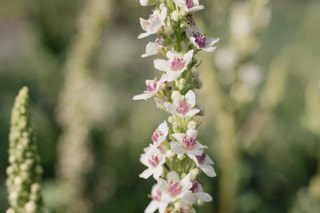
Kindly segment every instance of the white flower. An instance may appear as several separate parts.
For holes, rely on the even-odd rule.
[[[140,34],[139,33],[138,39],[140,39],[156,33],[160,28],[161,30],[161,26],[164,25],[164,21],[166,17],[167,13],[167,8],[165,7],[163,7],[161,11],[160,13],[160,10],[155,10],[151,16],[146,20],[142,18],[140,18],[140,24],[142,28],[145,32]]]
[[[219,38],[211,38],[207,39],[206,35],[202,33],[200,29],[195,25],[191,26],[187,26],[189,27],[186,29],[186,34],[189,39],[194,46],[198,49],[201,49],[207,52],[212,52],[217,48],[212,46],[219,41]]]
[[[192,193],[190,190],[192,186],[192,182],[190,180],[190,174],[186,175],[181,181],[177,172],[173,171],[170,171],[167,175],[167,180],[161,179],[163,178],[159,178],[158,183],[162,192],[164,192],[162,195],[162,201],[166,203],[173,202],[177,200],[178,199],[182,199],[182,200],[187,196]]]
[[[166,138],[168,134],[168,126],[166,121],[164,121],[164,122],[160,124],[156,130],[154,132],[151,138],[154,143],[154,144],[157,148]]]
[[[147,169],[142,172],[139,176],[140,177],[145,179],[149,178],[152,174],[156,180],[159,179],[159,178],[163,171],[163,167],[162,166],[165,161],[165,154],[163,154],[156,146],[152,146],[152,145],[146,148],[145,149],[145,153],[141,155],[140,160],[141,163],[148,167]]]
[[[197,0],[174,0],[174,1],[178,7],[179,7],[184,11],[188,13],[198,11],[204,9],[204,6],[199,4],[199,1]]]
[[[142,7],[143,6],[147,6],[155,4],[155,0],[139,0]]]
[[[207,193],[203,191],[203,187],[201,182],[197,181],[194,181],[192,186],[191,191],[193,192],[192,195],[194,197],[194,201],[199,205],[203,204],[203,202],[208,202],[212,201],[212,197]]]
[[[199,131],[192,129],[188,129],[190,130],[187,130],[186,134],[182,133],[176,133],[171,135],[179,142],[171,142],[171,147],[172,151],[176,154],[187,154],[190,158],[193,156],[200,155],[203,153],[203,149],[207,148],[207,146],[200,144],[196,139],[198,132]]]
[[[162,38],[157,39],[155,42],[149,42],[146,46],[146,53],[140,56],[143,57],[147,57],[153,55],[157,55],[155,54],[161,53],[163,52],[163,48],[165,48],[161,45],[162,39]]]
[[[155,184],[152,188],[151,197],[152,195],[152,200],[147,207],[144,212],[147,213],[153,213],[158,209],[159,209],[159,213],[164,213],[166,208],[168,204],[169,203],[162,202],[162,195],[163,193],[160,188],[159,185]]]
[[[170,59],[169,60],[157,59],[154,60],[154,64],[155,68],[161,71],[163,71],[167,73],[167,81],[170,82],[177,79],[180,76],[183,71],[185,71],[188,65],[191,61],[193,56],[193,50],[189,50],[186,54],[183,55],[177,52],[173,51],[168,51],[166,56]]]
[[[158,82],[156,77],[154,80],[146,80],[145,84],[146,82],[147,89],[143,94],[135,95],[133,98],[133,100],[146,100],[154,96],[156,96],[159,90],[163,84],[163,83],[165,80],[165,75],[162,75],[161,79]]]
[[[201,154],[194,156],[196,155],[188,155],[196,164],[207,176],[211,177],[215,177],[216,175],[216,174],[213,167],[211,166],[214,164],[210,157],[203,151]]]
[[[195,95],[193,91],[191,90],[189,90],[186,94],[185,96],[181,95],[179,91],[173,91],[172,94],[172,104],[168,102],[163,103],[164,107],[171,113],[175,115],[177,115],[183,118],[187,116],[193,116],[197,113],[201,111],[200,110],[196,108],[194,108],[196,101]]]

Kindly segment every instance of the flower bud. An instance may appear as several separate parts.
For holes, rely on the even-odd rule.
[[[179,19],[180,15],[176,9],[175,11],[173,11],[170,15],[172,19],[172,20],[177,22]]]
[[[199,174],[199,170],[196,168],[195,168],[191,170],[190,173],[190,178],[191,180],[195,180],[197,175]]]
[[[155,4],[155,0],[139,0],[142,7],[143,6],[149,6]]]
[[[185,155],[183,154],[178,154],[178,158],[179,160],[183,160],[185,157]]]
[[[179,80],[179,90],[183,90],[181,89],[185,88],[186,80],[183,78]]]
[[[173,150],[169,150],[166,152],[166,156],[169,160],[170,159],[173,157],[174,157],[175,154],[171,151]]]
[[[197,122],[193,120],[192,120],[188,122],[187,128],[190,129],[196,129],[197,125]]]
[[[181,207],[181,206],[180,202],[176,202],[174,205],[175,209],[180,209]]]

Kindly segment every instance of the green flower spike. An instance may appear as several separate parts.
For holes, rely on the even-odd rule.
[[[8,175],[6,183],[8,191],[10,207],[5,213],[39,213],[46,212],[43,207],[43,202],[40,190],[40,183],[42,171],[40,164],[40,159],[37,153],[37,149],[34,131],[31,125],[31,118],[30,113],[28,89],[27,87],[23,87],[19,92],[18,96],[16,97],[12,111],[10,134],[9,135],[9,165],[7,169],[7,175]]]

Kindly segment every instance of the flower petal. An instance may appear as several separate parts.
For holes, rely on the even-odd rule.
[[[172,105],[172,104],[168,102],[164,102],[163,105],[170,113],[175,114],[176,114],[176,107]]]
[[[215,177],[216,175],[215,171],[213,167],[209,165],[199,165],[199,167],[207,176],[211,177]]]
[[[176,154],[182,154],[186,153],[186,151],[182,146],[180,143],[175,142],[171,142],[171,146],[172,152],[174,152]]]
[[[162,59],[155,59],[154,62],[154,67],[159,70],[161,71],[168,72],[171,70],[169,65],[167,61]]]
[[[212,201],[212,197],[207,193],[203,192],[199,192],[198,191],[197,196],[200,200],[204,202],[208,202]]]
[[[152,200],[146,208],[144,212],[145,213],[153,213],[157,210],[159,206],[159,202],[158,202],[154,200]]]
[[[177,182],[180,182],[180,178],[177,172],[173,171],[170,171],[167,175],[167,180],[170,184],[171,181]]]
[[[153,170],[149,168],[148,168],[145,170],[140,174],[139,175],[140,178],[142,178],[146,179],[150,177],[153,173]]]

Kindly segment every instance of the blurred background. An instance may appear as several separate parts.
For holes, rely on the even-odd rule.
[[[155,182],[151,179],[145,180],[138,177],[145,167],[139,163],[139,156],[147,145],[154,130],[169,115],[157,109],[152,101],[132,101],[132,97],[145,89],[145,80],[161,74],[153,68],[153,58],[142,59],[140,55],[144,53],[146,44],[154,38],[138,40],[137,36],[141,31],[139,17],[147,17],[153,7],[141,7],[138,0],[38,0],[32,1],[2,0],[0,8],[0,212],[5,212],[8,206],[5,184],[5,171],[8,164],[8,138],[11,108],[18,90],[26,84],[30,90],[33,125],[37,133],[39,152],[44,170],[42,189],[46,205],[52,212],[97,213],[141,213],[151,200],[147,196]],[[203,88],[199,91],[200,101],[205,107],[205,116],[197,118],[201,123],[199,130],[199,141],[209,146],[208,152],[214,161],[217,177],[211,178],[201,175],[205,190],[213,196],[213,201],[197,209],[197,212],[242,213],[320,212],[320,59],[319,21],[320,0],[283,0],[279,1],[255,0],[240,1],[232,0],[201,0],[206,9],[196,13],[196,22],[207,36],[221,38],[214,53],[201,53],[196,57],[203,62],[200,67],[200,77],[203,81]]]

